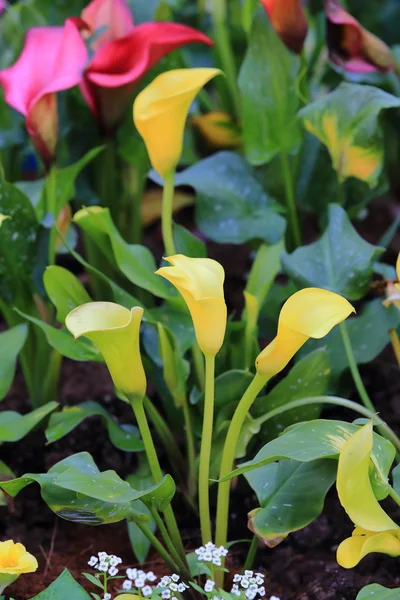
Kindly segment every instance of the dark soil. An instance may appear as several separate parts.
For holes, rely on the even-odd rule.
[[[394,588],[400,585],[399,561],[383,555],[368,556],[355,570],[344,570],[336,564],[335,553],[338,544],[352,532],[352,525],[338,502],[335,490],[330,490],[323,514],[307,528],[290,536],[285,542],[273,549],[260,546],[254,567],[266,573],[267,598],[273,594],[283,600],[354,600],[359,590],[368,583],[377,583]],[[58,519],[41,500],[38,486],[31,485],[6,507],[0,507],[1,521],[0,539],[11,539],[22,542],[38,558],[40,567],[37,573],[23,576],[7,591],[16,600],[25,600],[38,594],[66,568],[90,591],[95,590],[81,575],[82,571],[90,570],[86,563],[92,554],[102,550],[122,556],[124,568],[134,565],[125,523],[96,527],[79,525]],[[2,445],[1,458],[19,475],[28,472],[44,472],[55,463],[73,453],[86,450],[90,452],[101,470],[114,469],[123,477],[134,471],[136,462],[135,455],[120,452],[110,444],[101,420],[94,416],[59,442],[46,447],[43,431],[37,430],[16,444]],[[104,365],[76,363],[64,360],[60,383],[60,402],[71,405],[91,398],[106,404],[108,410],[123,422],[130,422],[132,418],[128,407],[113,397],[113,387]],[[392,354],[389,347],[374,363],[362,369],[364,381],[382,417],[400,434],[400,382]],[[222,262],[227,272],[227,295],[231,310],[240,310],[245,270],[248,266],[249,248],[211,245],[211,254]],[[230,539],[248,538],[246,513],[257,506],[243,480],[233,493]],[[393,203],[383,201],[375,205],[370,217],[359,226],[365,238],[375,244],[393,219],[396,208]],[[191,551],[200,544],[197,519],[177,500],[176,509],[186,548]],[[1,410],[29,411],[22,376],[18,373],[12,389],[1,405]],[[232,574],[241,570],[248,546],[242,543],[232,547],[229,560]],[[163,562],[153,553],[145,567],[160,576],[168,572]],[[325,410],[324,416],[352,420],[354,414]],[[153,229],[149,245],[159,255],[158,232]],[[392,261],[400,248],[400,240],[397,236],[387,257]],[[400,521],[400,513],[388,504],[392,516]]]

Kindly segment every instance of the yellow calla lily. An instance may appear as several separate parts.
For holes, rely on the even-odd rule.
[[[139,307],[134,307],[130,310],[117,304],[109,302],[90,302],[77,307],[67,315],[65,322],[67,329],[74,335],[75,339],[83,336],[91,340],[98,348],[103,356],[117,390],[123,394],[129,399],[136,398],[143,398],[146,390],[146,379],[140,354],[139,335],[140,325],[143,314],[143,309]]]
[[[136,98],[133,108],[133,116],[135,125],[145,142],[152,166],[163,178],[177,166],[182,152],[184,128],[189,109],[195,97],[202,87],[215,76],[222,73],[219,69],[209,68],[194,68],[167,71],[155,78]]]
[[[339,546],[337,550],[337,561],[339,565],[345,568],[354,568],[368,553],[383,553],[393,557],[400,556],[400,530],[388,530],[381,532],[372,532],[356,527],[353,532],[352,536],[343,541]]]
[[[220,111],[213,111],[202,115],[194,117],[191,121],[206,141],[212,148],[223,149],[240,147],[242,141],[239,129],[231,115]]]
[[[258,356],[256,360],[256,369],[259,374],[271,377],[281,371],[309,338],[321,338],[328,334],[334,326],[346,319],[355,309],[345,298],[333,292],[317,288],[305,288],[291,296],[282,307],[279,318],[277,335],[274,339]]]
[[[365,556],[373,551],[383,553],[393,556],[400,556],[400,527],[387,515],[378,502],[374,494],[369,475],[373,442],[373,424],[369,422],[350,437],[340,451],[337,478],[337,488],[339,499],[343,507],[355,525],[352,537],[345,540],[339,545],[337,552],[337,560],[340,565],[346,568],[352,568]]]
[[[183,297],[191,314],[193,320],[197,341],[203,353],[210,356],[216,355],[222,345],[225,333],[227,317],[227,310],[224,297],[223,285],[225,276],[223,267],[216,261],[210,259],[190,258],[180,254],[165,258],[173,267],[162,267],[156,273],[168,280],[176,287]]]
[[[398,528],[395,522],[387,515],[378,502],[375,496],[370,482],[369,473],[373,443],[373,424],[369,422],[350,437],[340,451],[337,478],[337,489],[340,502],[350,518],[357,527],[373,532],[379,532]]]

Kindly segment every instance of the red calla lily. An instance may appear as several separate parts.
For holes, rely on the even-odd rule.
[[[366,73],[377,71],[385,72],[395,67],[395,59],[388,46],[380,39],[362,27],[358,21],[346,11],[342,7],[337,0],[325,0],[325,8],[327,31],[327,41],[330,59],[333,63],[343,67],[349,72]]]
[[[133,91],[139,79],[162,58],[174,50],[184,45],[197,42],[212,45],[210,38],[204,34],[186,25],[167,22],[149,22],[135,26],[127,4],[122,0],[93,0],[83,11],[81,17],[93,35],[93,44],[91,48],[94,52],[92,59],[85,72],[81,87],[82,94],[102,127],[108,131],[112,130],[119,122],[131,98]],[[107,26],[106,31],[97,37],[95,32]]]
[[[281,39],[288,48],[296,53],[301,53],[308,30],[308,26],[301,0],[261,0],[273,27]]]
[[[4,90],[6,102],[26,117],[26,127],[35,147],[47,167],[54,161],[58,134],[57,92],[71,88],[80,82],[83,70],[87,61],[87,50],[76,25],[69,19],[63,27],[43,27],[33,28],[28,31],[22,53],[14,65],[0,72],[0,84]]]

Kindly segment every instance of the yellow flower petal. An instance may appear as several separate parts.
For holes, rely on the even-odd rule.
[[[378,502],[374,494],[369,477],[369,473],[373,440],[373,429],[372,422],[369,422],[350,437],[340,452],[336,485],[340,502],[355,525],[371,532],[379,532],[387,530],[395,530],[399,529],[395,522],[387,515]]]
[[[190,258],[182,255],[176,255],[165,259],[174,266],[160,268],[156,273],[162,276],[169,281],[176,287],[183,297],[191,314],[195,330],[197,341],[203,353],[207,355],[214,355],[218,352],[222,345],[225,333],[227,316],[227,311],[223,293],[224,271],[221,265],[215,260]]]
[[[143,314],[143,308],[135,307],[130,310],[117,304],[109,302],[90,302],[75,309],[67,315],[65,323],[68,330],[74,335],[75,339],[84,336],[91,340],[98,348],[102,354],[112,377],[115,387],[127,397],[143,397],[146,389],[146,379],[140,354],[139,335],[140,325]]]
[[[309,338],[321,338],[328,334],[334,326],[340,323],[355,311],[352,305],[343,297],[333,292],[317,288],[306,288],[294,294],[286,301],[281,310],[278,323],[278,330],[276,338],[258,355],[256,362],[257,373],[271,377],[282,370],[288,363],[294,355]]]
[[[133,112],[134,123],[145,142],[152,166],[163,177],[178,164],[182,152],[184,128],[189,109],[195,97],[202,87],[215,76],[221,73],[220,69],[202,68],[172,70],[161,74],[138,95],[134,103]]]
[[[22,544],[18,543],[15,544],[11,539],[5,542],[0,542],[0,575],[19,575],[25,573],[35,572],[39,566],[35,557],[26,551],[26,549]]]
[[[337,550],[337,561],[343,568],[352,568],[358,564],[367,554],[375,552],[386,554],[393,557],[400,556],[400,541],[397,531],[386,531],[377,533],[373,532],[367,532],[356,528],[351,538],[348,538],[341,543]]]

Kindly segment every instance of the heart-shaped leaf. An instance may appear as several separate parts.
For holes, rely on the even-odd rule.
[[[46,590],[43,591],[30,600],[91,600],[90,596],[81,585],[77,583],[68,571],[64,570],[58,578],[49,585]]]
[[[49,414],[57,408],[58,404],[55,402],[49,402],[49,403],[38,408],[25,415],[20,415],[19,413],[12,411],[1,411],[0,428],[0,443],[7,442],[15,442],[20,440],[24,437],[44,419]]]

